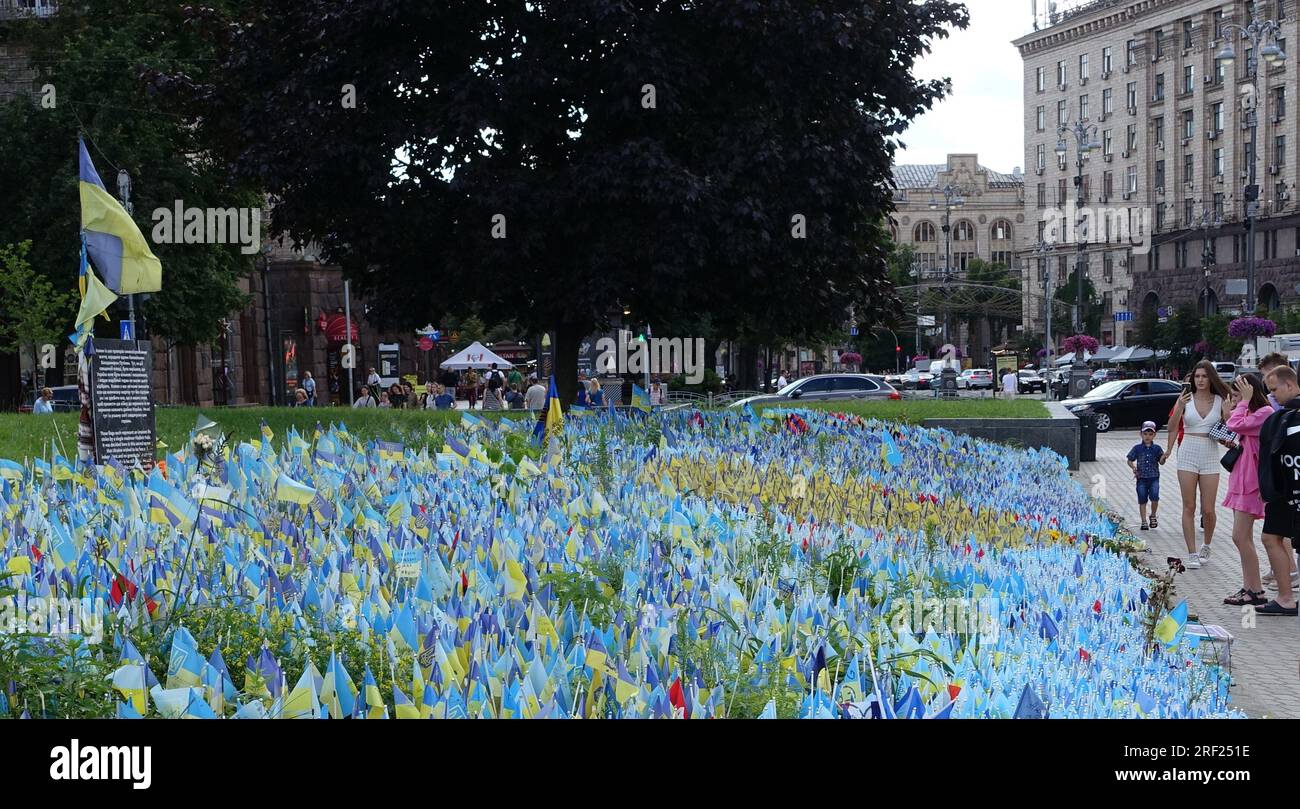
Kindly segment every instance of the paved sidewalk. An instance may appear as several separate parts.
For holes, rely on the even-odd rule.
[[[1220,505],[1227,488],[1227,473],[1221,475],[1217,507],[1218,522],[1212,544],[1212,559],[1199,570],[1189,570],[1175,579],[1179,597],[1187,599],[1190,612],[1204,623],[1221,625],[1234,636],[1232,667],[1234,679],[1232,703],[1252,717],[1300,718],[1300,680],[1296,671],[1300,655],[1300,632],[1295,618],[1243,616],[1243,609],[1222,604],[1223,599],[1242,587],[1240,557],[1231,539],[1232,511]],[[1148,564],[1154,569],[1164,569],[1166,556],[1188,556],[1181,532],[1181,501],[1173,458],[1162,468],[1160,528],[1141,532],[1132,473],[1125,460],[1128,451],[1140,438],[1135,430],[1123,430],[1098,436],[1098,462],[1083,464],[1076,476],[1086,488],[1105,499],[1113,510],[1124,516],[1126,525],[1145,541],[1150,550]],[[1255,531],[1263,572],[1269,572],[1257,521]],[[1162,443],[1167,437],[1162,431],[1157,440]]]

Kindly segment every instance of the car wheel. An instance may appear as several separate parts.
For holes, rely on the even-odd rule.
[[[1096,413],[1095,418],[1096,429],[1100,433],[1108,432],[1112,426],[1112,418],[1108,412],[1103,411]]]

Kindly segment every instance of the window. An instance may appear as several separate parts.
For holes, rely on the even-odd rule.
[[[1225,194],[1221,192],[1213,194],[1214,215],[1221,220],[1224,214]]]
[[[991,262],[1009,268],[1014,267],[1014,252],[1009,250],[992,250],[990,254]]]
[[[1182,46],[1184,50],[1190,50],[1193,46],[1193,23],[1191,20],[1187,20],[1182,23],[1183,39],[1183,44]]]
[[[1082,178],[1082,195],[1085,202],[1091,199],[1091,188],[1090,175],[1084,175]]]
[[[1273,89],[1273,94],[1274,118],[1280,121],[1285,117],[1286,111],[1286,94],[1284,86],[1280,86]]]
[[[1284,181],[1275,184],[1275,188],[1274,199],[1280,203],[1284,201],[1286,195],[1287,185]]]
[[[1057,70],[1056,74],[1057,78],[1057,84],[1060,88],[1066,85],[1068,76],[1066,62],[1062,60],[1057,62]]]
[[[938,266],[937,257],[937,253],[933,252],[918,252],[914,254],[920,269],[923,274],[933,270]]]
[[[1102,113],[1105,115],[1109,115],[1113,113],[1113,94],[1112,89],[1108,88],[1103,90],[1103,96]]]
[[[1190,153],[1184,154],[1183,177],[1183,181],[1188,184],[1194,183],[1194,154]]]
[[[1182,111],[1182,135],[1184,139],[1191,139],[1194,135],[1194,111],[1189,109]]]
[[[1037,131],[1041,132],[1045,131],[1045,107],[1040,105],[1036,109],[1036,119]]]
[[[1153,118],[1153,133],[1155,144],[1163,144],[1165,140],[1165,128],[1164,126],[1165,120],[1163,115]]]
[[[1068,101],[1064,100],[1060,100],[1057,104],[1057,118],[1058,126],[1066,123],[1068,119]]]
[[[1194,91],[1194,66],[1190,65],[1185,65],[1183,69],[1183,88],[1182,93],[1189,94]]]
[[[1136,55],[1137,41],[1132,39],[1127,41],[1126,46],[1126,63],[1128,66],[1132,66],[1136,64]]]
[[[1255,76],[1255,69],[1253,48],[1248,47],[1244,49],[1244,61],[1247,67],[1247,76]]]
[[[1163,73],[1155,75],[1155,87],[1153,97],[1153,101],[1163,101],[1165,94],[1165,77]]]
[[[1131,111],[1135,110],[1137,106],[1137,97],[1136,82],[1130,82],[1127,84],[1126,95],[1126,106]]]
[[[1284,166],[1286,163],[1286,135],[1279,135],[1275,137],[1274,150],[1274,164],[1278,166]]]
[[[1046,85],[1046,69],[1043,67],[1038,67],[1036,71],[1037,88],[1037,92],[1044,92]]]
[[[1249,166],[1253,164],[1255,154],[1251,143],[1247,142],[1243,145],[1243,166]]]
[[[1184,225],[1187,227],[1192,227],[1194,223],[1194,200],[1190,198],[1184,198]]]
[[[1217,133],[1222,133],[1224,129],[1224,106],[1222,102],[1217,102],[1211,106],[1211,130]]]
[[[1058,183],[1056,201],[1058,206],[1063,206],[1067,199],[1067,180],[1064,178],[1059,178]]]
[[[1214,82],[1221,85],[1225,80],[1226,76],[1226,64],[1220,60],[1216,59],[1213,61],[1214,67]]]
[[[811,379],[798,388],[801,394],[805,396],[812,393],[822,393],[829,392],[832,388],[833,382],[833,378],[827,377],[822,378]]]
[[[1079,96],[1079,119],[1085,121],[1089,119],[1089,97],[1086,93]]]
[[[1036,163],[1037,169],[1042,170],[1045,168],[1045,144],[1038,144],[1036,148]]]
[[[990,237],[992,241],[1008,241],[1012,239],[1013,230],[1012,225],[1008,220],[1002,219],[994,222],[991,227],[990,232]]]
[[[1175,268],[1181,269],[1187,266],[1187,241],[1181,241],[1174,244]]]
[[[1212,175],[1222,178],[1225,170],[1224,151],[1221,147],[1213,150],[1212,157]]]
[[[1155,52],[1155,56],[1156,60],[1164,58],[1165,54],[1165,38],[1163,30],[1157,30],[1154,32]]]
[[[1042,208],[1046,207],[1046,183],[1037,183],[1037,207]]]
[[[954,268],[963,272],[967,270],[971,261],[978,257],[972,252],[953,252]]]
[[[954,239],[957,241],[973,241],[975,238],[973,225],[967,220],[959,220],[954,227]]]
[[[1109,199],[1113,194],[1113,172],[1107,170],[1103,175],[1103,196]]]
[[[917,242],[931,242],[935,241],[935,228],[930,222],[920,222],[914,229],[914,233],[913,240]]]
[[[1137,129],[1136,124],[1130,124],[1127,128],[1126,137],[1127,151],[1131,154],[1136,151],[1137,139]]]
[[[1068,260],[1066,256],[1058,256],[1058,282],[1064,282],[1068,276]]]
[[[1165,186],[1165,160],[1159,160],[1155,162],[1154,183],[1157,190],[1162,190]]]
[[[1157,203],[1156,210],[1155,228],[1158,230],[1162,230],[1165,226],[1167,205],[1164,201]]]
[[[1103,316],[1109,317],[1113,315],[1113,300],[1111,291],[1106,291],[1102,293],[1103,303]],[[1113,280],[1113,262],[1108,255],[1105,260],[1103,271],[1105,280],[1109,282]]]
[[[1113,143],[1112,130],[1108,129],[1103,131],[1102,143],[1104,155],[1109,156],[1113,154]]]
[[[1081,80],[1085,80],[1089,78],[1089,59],[1088,54],[1084,53],[1079,56],[1079,76]]]
[[[1112,71],[1112,49],[1109,45],[1102,48],[1102,67],[1103,75],[1108,74]]]
[[[1224,11],[1220,10],[1215,10],[1212,15],[1213,29],[1213,39],[1218,40],[1223,40]]]
[[[1137,167],[1134,165],[1130,165],[1127,170],[1127,189],[1129,193],[1136,193],[1138,189],[1137,174]]]

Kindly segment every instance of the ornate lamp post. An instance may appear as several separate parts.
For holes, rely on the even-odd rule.
[[[1083,333],[1086,322],[1084,290],[1084,282],[1087,272],[1086,248],[1088,235],[1082,226],[1082,210],[1085,204],[1083,181],[1084,158],[1091,152],[1101,149],[1101,145],[1096,139],[1097,127],[1082,120],[1071,124],[1061,124],[1058,128],[1059,139],[1055,151],[1062,158],[1068,153],[1067,134],[1073,135],[1076,146],[1075,174],[1076,204],[1075,216],[1077,303],[1074,321],[1076,335]],[[1070,392],[1073,397],[1080,397],[1086,394],[1090,388],[1090,377],[1082,352],[1076,352],[1071,370]]]

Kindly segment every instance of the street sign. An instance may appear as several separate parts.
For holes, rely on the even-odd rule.
[[[1133,320],[1133,313],[1126,311],[1124,312],[1116,312],[1113,319],[1117,322],[1125,322]]]
[[[1228,279],[1226,282],[1226,294],[1229,296],[1245,296],[1247,292],[1247,279]]]
[[[850,328],[850,336],[859,336],[859,330],[857,326]]]
[[[134,341],[135,337],[134,320],[122,320],[120,323],[120,340],[125,341]]]
[[[422,336],[419,340],[417,345],[420,350],[426,352],[432,350],[434,343],[432,339],[428,336]]]
[[[934,315],[917,315],[917,326],[922,327],[934,327],[936,324]]]
[[[1162,322],[1170,316],[1170,307],[1159,307],[1157,311],[1158,318],[1160,318]]]

